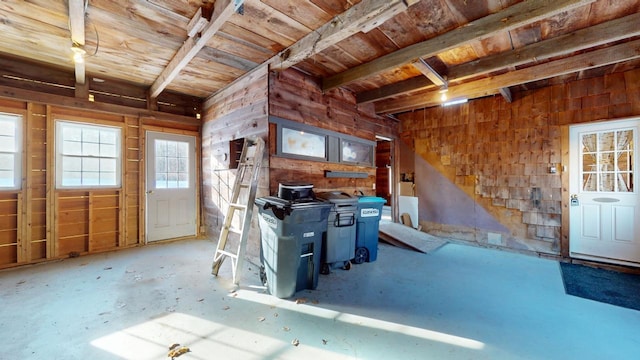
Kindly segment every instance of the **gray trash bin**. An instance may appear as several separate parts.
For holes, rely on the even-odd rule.
[[[262,280],[266,283],[269,293],[279,298],[287,298],[292,296],[298,291],[306,289],[316,289],[318,282],[318,276],[321,264],[321,256],[322,238],[327,228],[327,217],[332,205],[323,202],[312,200],[292,201],[270,196],[256,199],[255,203],[259,210],[259,224],[261,231],[261,251],[260,255],[262,264],[261,275]]]
[[[327,230],[322,243],[322,267],[320,271],[323,274],[328,274],[332,268],[341,267],[347,270],[351,267],[350,260],[354,258],[355,250],[356,228],[356,221],[358,198],[343,192],[335,191],[330,192],[322,192],[316,194],[317,198],[325,201],[333,205],[329,212]]]

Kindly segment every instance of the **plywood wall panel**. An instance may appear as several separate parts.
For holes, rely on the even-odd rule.
[[[105,232],[101,233],[96,233],[91,236],[90,247],[91,251],[101,251],[113,249],[117,247],[119,237],[118,232]]]
[[[9,246],[0,246],[0,267],[5,267],[9,265],[17,263],[17,245],[11,245]],[[0,236],[4,235],[0,231]]]
[[[4,230],[9,229],[16,229],[18,225],[17,226],[18,220],[18,215],[16,214],[0,214],[0,229]]]
[[[17,212],[18,207],[17,200],[15,194],[4,194],[0,193],[0,214],[16,214]]]
[[[46,259],[46,240],[41,240],[37,241],[32,241],[31,246],[31,261],[37,261],[39,260]],[[41,229],[44,230],[42,233],[46,233],[46,229]]]
[[[88,252],[88,235],[81,235],[65,237],[60,236],[58,241],[58,245],[57,250],[58,256],[64,257],[68,256],[71,257],[79,255],[83,253]]]
[[[17,228],[18,227],[15,226],[7,228],[0,230],[0,246],[8,245],[17,243]]]

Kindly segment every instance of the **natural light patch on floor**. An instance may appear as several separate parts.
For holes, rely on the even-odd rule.
[[[434,346],[460,350],[473,353],[485,349],[485,343],[476,340],[413,326],[327,309],[300,301],[280,299],[254,289],[241,289],[236,292],[228,307],[230,312],[222,312],[213,319],[205,319],[201,317],[179,312],[163,315],[140,324],[117,331],[91,341],[91,345],[123,359],[138,360],[166,358],[172,344],[188,347],[190,351],[179,359],[211,359],[214,354],[216,358],[261,359],[297,359],[302,355],[312,358],[341,359],[368,358],[373,354],[380,358],[387,358],[400,348],[411,347],[411,356],[416,355],[423,350]],[[261,313],[273,318],[255,319]],[[286,321],[287,326],[276,325],[276,321]]]
[[[289,357],[286,352],[296,350],[317,359],[328,358],[329,354],[332,359],[340,358],[328,351],[302,343],[295,346],[289,343],[275,339],[269,336],[224,325],[220,323],[181,313],[172,313],[110,334],[92,341],[92,345],[120,358],[130,360],[162,359],[167,358],[170,346],[174,344],[188,347],[190,351],[179,359],[199,359],[206,360],[214,358],[231,359],[296,358],[293,354]]]
[[[393,332],[422,339],[475,350],[482,350],[486,344],[475,340],[430,330],[376,319],[352,314],[338,312],[320,307],[301,304],[288,300],[278,299],[270,295],[244,290],[239,290],[237,298],[261,303],[296,312],[300,312],[320,318],[330,319],[348,324],[391,332]]]

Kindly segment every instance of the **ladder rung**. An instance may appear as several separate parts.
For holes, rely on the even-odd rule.
[[[219,240],[214,257],[214,262],[212,266],[212,274],[217,276],[220,267],[225,257],[232,257],[232,265],[233,281],[237,286],[238,282],[237,275],[242,267],[242,263],[249,231],[255,195],[257,189],[258,177],[261,167],[263,154],[265,145],[263,140],[259,138],[255,142],[245,141],[238,163],[236,178],[234,182],[232,195],[229,201],[222,231],[221,230]],[[227,242],[230,231],[239,235],[239,239],[233,244],[238,246],[236,252],[224,250],[226,246],[232,246]],[[237,214],[240,218],[242,226],[238,227],[232,227],[231,223],[233,222],[235,214],[235,210],[242,210],[243,214]],[[240,196],[242,191],[245,191],[244,196]]]
[[[237,259],[238,255],[234,253],[229,252],[229,251],[218,249],[217,252],[218,253],[228,256],[235,259],[236,257]]]
[[[242,233],[242,231],[237,228],[233,227],[226,227],[227,231],[235,233],[241,235]]]

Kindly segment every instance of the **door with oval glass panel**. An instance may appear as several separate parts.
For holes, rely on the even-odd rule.
[[[593,124],[571,126],[570,131],[570,231],[569,248],[571,257],[614,263],[640,266],[640,197],[635,181],[638,174],[638,157],[635,150],[638,143],[640,124],[640,118],[626,120],[610,121]]]
[[[196,235],[196,209],[195,137],[189,136],[148,131],[146,135],[146,231],[147,242]]]

